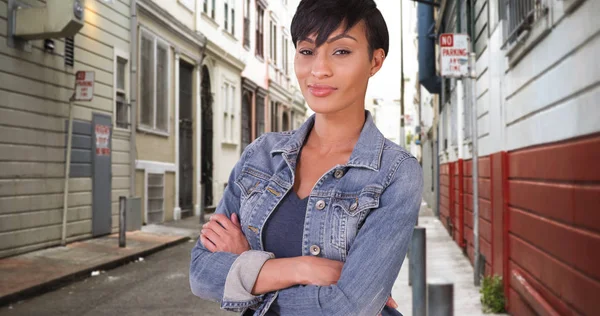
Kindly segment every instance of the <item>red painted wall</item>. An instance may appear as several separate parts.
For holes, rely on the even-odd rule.
[[[575,314],[600,315],[600,165],[600,134],[589,137],[521,150],[508,153],[508,192],[509,202],[507,206],[509,234],[510,270],[517,269],[523,272],[524,277],[555,310],[561,314]],[[528,301],[521,295],[511,296],[510,311],[519,315],[521,303],[534,307],[537,303]],[[511,283],[511,291],[517,288]]]
[[[480,251],[486,258],[486,274],[502,275],[504,280],[509,312],[515,315],[555,314],[566,315],[600,315],[600,133],[592,136],[505,153],[501,152],[479,159],[479,225]],[[461,244],[459,214],[463,214],[462,231],[468,256],[473,264],[472,161],[464,161],[461,174],[459,161],[440,166],[440,212],[444,225],[448,228],[448,220],[453,222],[452,234],[457,244]],[[461,194],[464,203],[460,203]]]

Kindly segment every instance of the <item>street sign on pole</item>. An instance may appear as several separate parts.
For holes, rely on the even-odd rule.
[[[447,33],[445,34],[441,34],[439,40],[441,52],[441,73],[442,77],[449,77],[460,78],[469,76],[469,69],[470,37],[465,34],[455,34]]]
[[[94,81],[95,73],[92,71],[77,71],[76,75],[75,90],[74,101],[91,101],[93,97],[94,91]]]

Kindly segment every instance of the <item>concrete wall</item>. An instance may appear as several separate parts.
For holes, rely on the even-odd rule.
[[[130,50],[129,29],[129,1],[123,0],[110,5],[97,1],[85,1],[85,25],[75,37],[75,67],[64,67],[64,39],[54,39],[55,49],[53,53],[44,53],[42,40],[33,41],[31,53],[7,46],[7,1],[0,2],[0,258],[58,244],[61,237],[62,200],[66,139],[65,121],[68,117],[68,100],[72,93],[75,70],[95,70],[95,89],[93,102],[76,102],[73,111],[74,120],[91,122],[93,112],[113,116],[114,106],[115,51],[121,51],[128,55]],[[91,178],[77,178],[70,181],[69,209],[67,235],[69,241],[91,237]],[[112,171],[113,232],[119,222],[115,220],[118,195],[129,195],[129,131],[113,132]],[[35,5],[43,5],[43,1],[29,1]]]

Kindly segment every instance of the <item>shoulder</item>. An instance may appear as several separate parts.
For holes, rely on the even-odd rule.
[[[388,173],[387,182],[389,183],[402,178],[406,181],[406,178],[415,178],[416,181],[422,177],[422,169],[420,164],[416,158],[403,147],[387,139],[385,139],[382,155],[382,166],[386,166]]]
[[[249,158],[253,156],[264,154],[269,154],[273,150],[279,148],[289,140],[296,132],[296,129],[291,131],[279,132],[268,132],[263,134],[254,140],[251,144],[247,146],[242,155],[242,158]]]

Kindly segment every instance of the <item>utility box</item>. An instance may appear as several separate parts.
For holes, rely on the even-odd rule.
[[[141,230],[142,225],[141,206],[141,197],[128,197],[126,200],[126,231],[132,231]]]
[[[46,0],[46,5],[37,7],[30,6],[25,3],[18,0],[9,0],[9,9],[12,10],[9,14],[9,23],[13,32],[8,36],[13,36],[25,40],[32,40],[69,37],[75,35],[84,26],[84,0]]]

